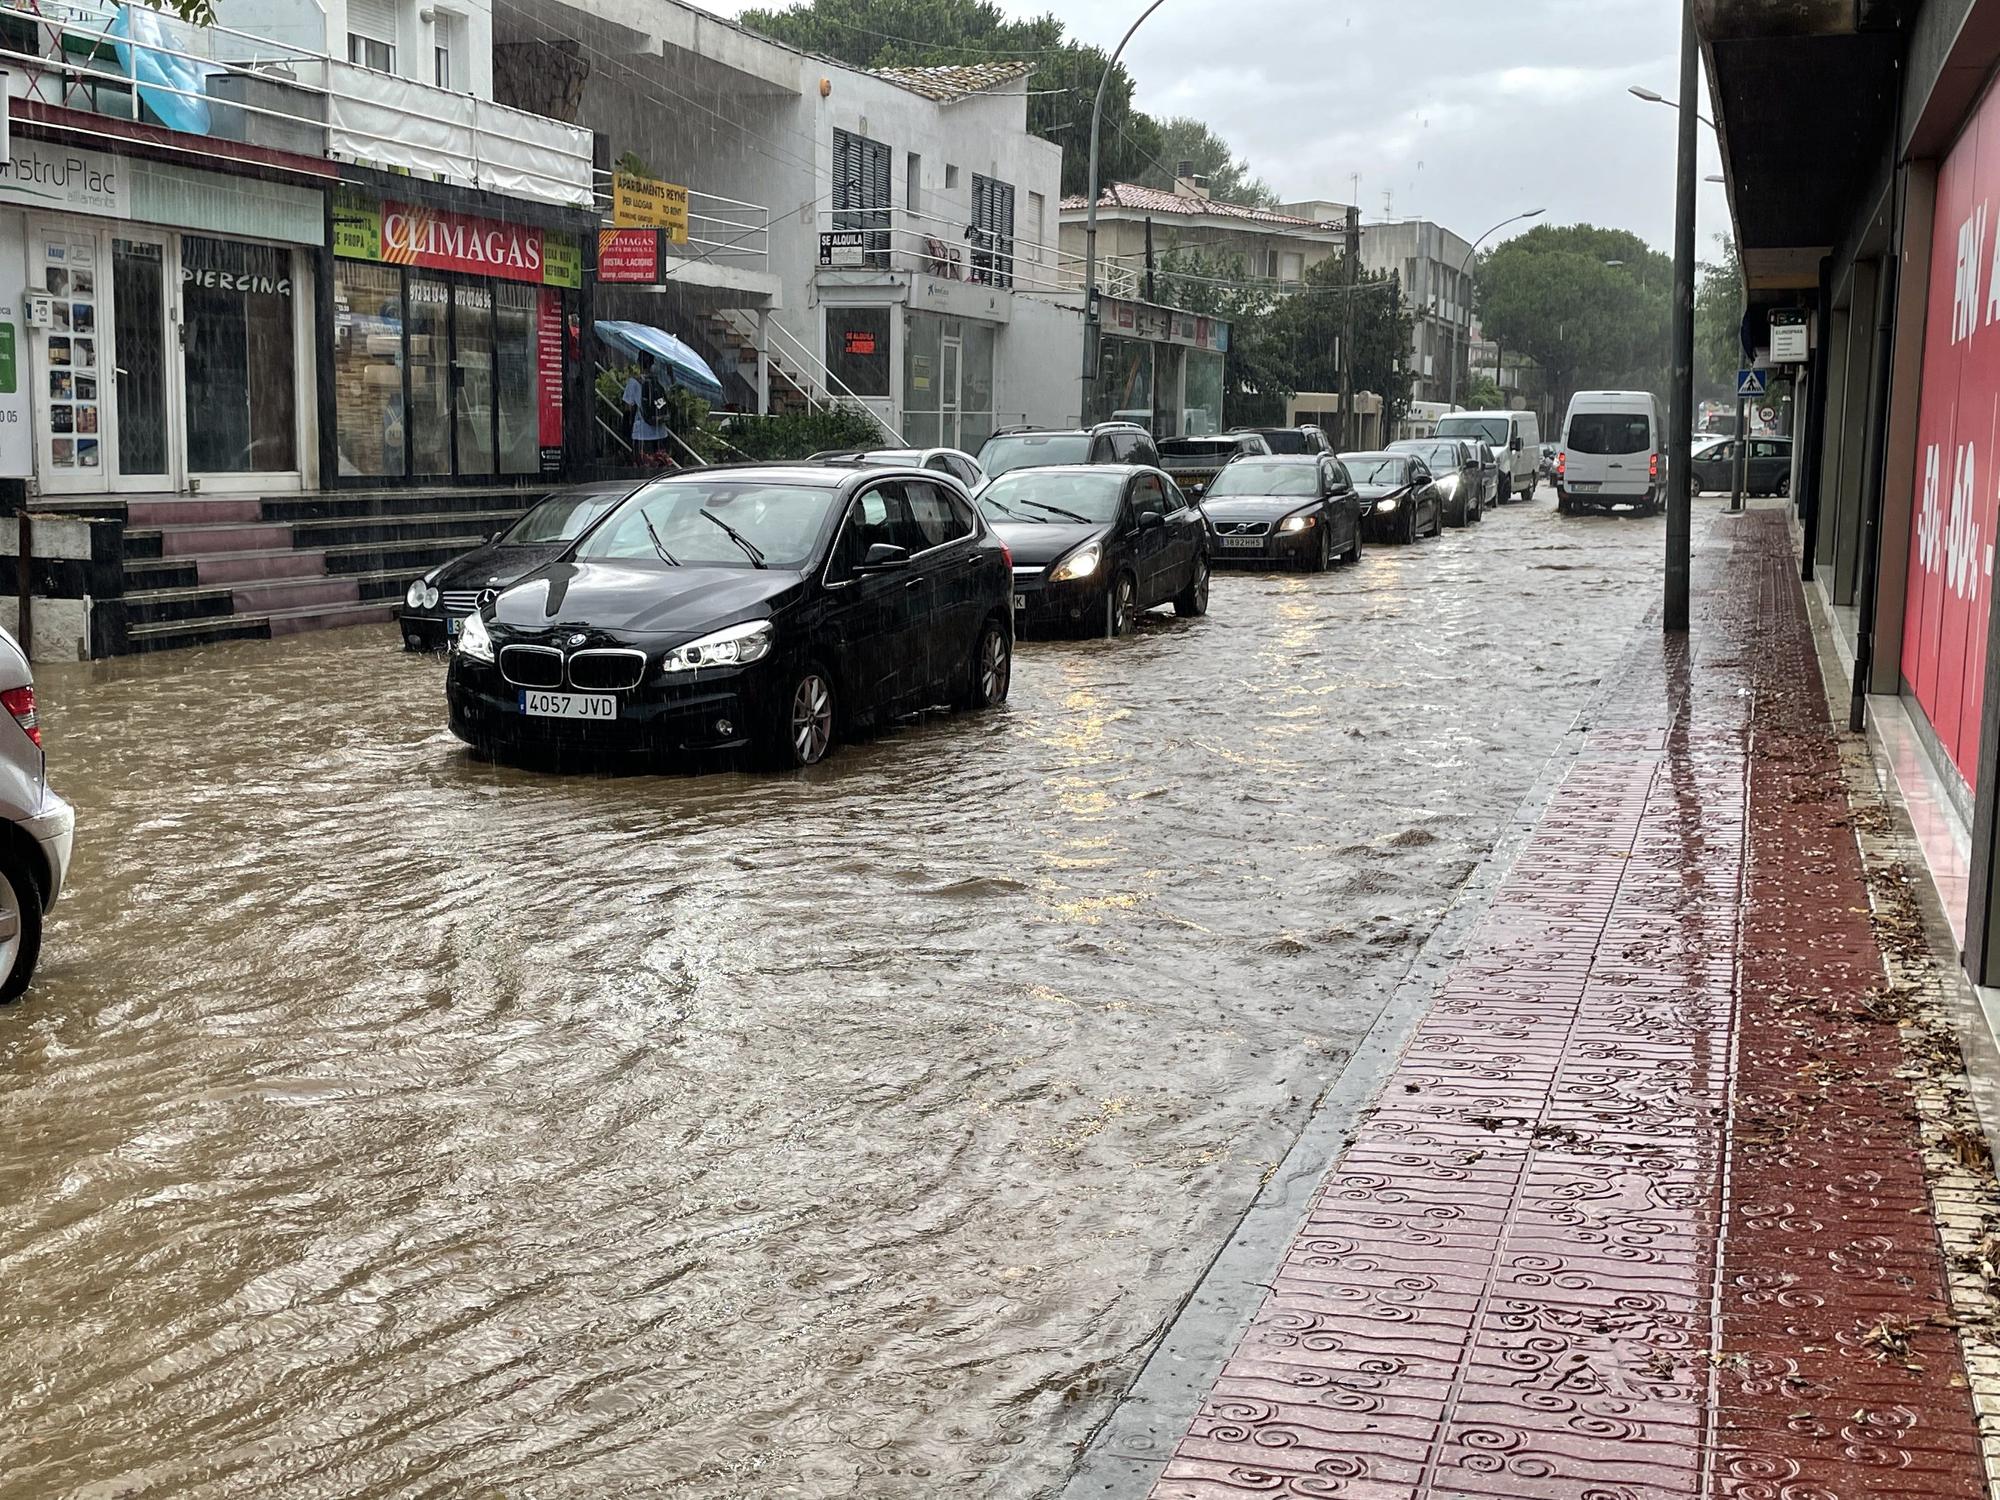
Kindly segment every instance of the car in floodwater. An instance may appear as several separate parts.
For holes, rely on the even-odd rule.
[[[1336,558],[1358,562],[1363,548],[1361,503],[1343,464],[1331,454],[1246,456],[1229,463],[1218,475],[1203,498],[1201,507],[1214,534],[1215,562],[1289,566],[1324,572]]]
[[[1364,525],[1373,537],[1412,544],[1421,537],[1442,535],[1444,503],[1430,470],[1421,458],[1409,453],[1378,451],[1341,454],[1364,507]]]
[[[973,456],[955,448],[927,448],[855,449],[821,451],[812,455],[807,462],[864,467],[916,467],[947,474],[973,493],[986,482],[986,476]]]
[[[1274,451],[1262,433],[1254,431],[1237,431],[1222,435],[1179,437],[1159,442],[1159,465],[1193,496],[1200,498],[1224,466],[1240,458],[1271,455]]]
[[[0,628],[0,708],[6,709],[0,729],[0,888],[0,1003],[20,996],[30,982],[40,954],[44,917],[64,889],[75,827],[72,807],[49,788],[31,666],[13,635]]]
[[[1497,493],[1498,469],[1487,446],[1460,439],[1404,439],[1391,444],[1388,451],[1411,453],[1422,459],[1431,472],[1443,499],[1446,523],[1459,528],[1482,521],[1490,487]]]
[[[446,686],[452,732],[482,752],[543,757],[748,750],[782,768],[812,766],[851,728],[942,705],[985,709],[1006,700],[1013,670],[1012,566],[1005,546],[956,484],[928,471],[796,465],[695,470],[659,478],[626,499],[562,556],[531,572],[466,618],[452,653]]]
[[[1203,514],[1166,473],[1147,465],[1075,465],[1011,471],[994,479],[979,493],[979,508],[1012,553],[1015,623],[1024,634],[1044,631],[1119,636],[1130,631],[1141,613],[1170,602],[1183,618],[1207,613],[1210,579],[1210,536]]]
[[[509,527],[480,546],[438,565],[410,584],[396,621],[407,650],[443,651],[486,592],[511,585],[529,571],[558,556],[638,486],[639,481],[627,480],[566,488],[545,496]]]

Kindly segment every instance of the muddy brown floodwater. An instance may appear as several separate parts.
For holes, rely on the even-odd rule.
[[[1207,621],[1155,617],[1130,641],[1024,644],[1008,710],[903,726],[793,779],[710,773],[567,779],[476,764],[442,729],[441,669],[374,628],[41,673],[53,777],[79,807],[78,858],[33,991],[0,1014],[0,1491],[12,1497],[829,1497],[1036,1496],[1055,1484],[1304,1119],[1659,588],[1662,522],[1557,519],[1546,495],[1469,530],[1324,576],[1223,576]]]

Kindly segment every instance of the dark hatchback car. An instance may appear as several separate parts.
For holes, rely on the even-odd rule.
[[[1332,455],[1268,456],[1241,458],[1224,467],[1201,501],[1212,531],[1217,563],[1287,564],[1313,571],[1325,571],[1336,557],[1358,562],[1362,548],[1361,504],[1343,463]]]
[[[1159,456],[1151,433],[1132,422],[1107,422],[1085,429],[1002,428],[989,437],[978,454],[978,466],[987,477],[995,477],[1018,468],[1089,464],[1158,464]]]
[[[1238,432],[1228,434],[1167,439],[1159,443],[1159,466],[1198,499],[1226,465],[1240,458],[1255,456],[1268,456],[1274,451],[1261,434],[1254,432]]]
[[[1473,444],[1465,439],[1402,439],[1391,444],[1388,451],[1413,454],[1422,459],[1432,474],[1442,497],[1446,523],[1454,527],[1464,527],[1483,519],[1486,487],[1491,478],[1490,466],[1484,462]]]
[[[506,530],[484,544],[430,570],[409,586],[396,622],[407,650],[444,650],[486,591],[507,587],[533,569],[563,554],[587,529],[637,488],[638,481],[625,480],[565,489],[543,498]]]
[[[1139,613],[1171,601],[1179,615],[1191,617],[1206,614],[1210,579],[1209,539],[1202,514],[1166,474],[1149,466],[1082,466],[1021,470],[997,477],[980,493],[979,506],[1013,555],[1015,623],[1024,632],[1078,632],[1116,637],[1130,631]]]
[[[1787,496],[1791,490],[1792,442],[1787,438],[1753,437],[1749,441],[1747,488],[1749,494]],[[1690,468],[1696,492],[1734,492],[1741,448],[1740,441],[1732,437],[1698,451],[1691,461]]]
[[[660,479],[631,496],[563,556],[526,576],[465,622],[453,651],[447,684],[452,732],[482,751],[562,755],[752,749],[781,767],[811,766],[852,726],[945,704],[983,708],[1005,701],[1011,679],[1013,582],[1007,551],[958,486],[926,471],[762,466],[692,471]]]
[[[1281,455],[1315,455],[1332,453],[1333,449],[1322,428],[1310,423],[1294,427],[1237,427],[1229,429],[1231,435],[1251,433],[1262,437],[1271,453]]]
[[[1421,537],[1441,535],[1443,524],[1443,500],[1426,463],[1413,454],[1393,452],[1370,452],[1341,454],[1364,507],[1364,525],[1374,537],[1412,544]]]

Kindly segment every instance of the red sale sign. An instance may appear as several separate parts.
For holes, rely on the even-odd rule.
[[[1901,672],[1941,744],[1969,784],[1976,776],[1996,532],[2000,511],[2000,94],[1990,93],[1940,171],[1936,203]]]

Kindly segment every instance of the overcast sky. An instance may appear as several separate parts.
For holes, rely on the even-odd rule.
[[[1140,30],[1127,52],[1142,107],[1157,115],[1193,114],[1209,122],[1285,199],[1355,201],[1355,177],[1365,218],[1383,217],[1385,194],[1395,216],[1434,218],[1470,240],[1509,214],[1540,206],[1554,222],[1586,221],[1636,231],[1661,250],[1671,250],[1675,114],[1626,92],[1635,83],[1673,97],[1677,76],[1679,6],[1655,0],[1180,0],[1168,0]],[[1145,0],[998,0],[1005,11],[1026,17],[1053,9],[1075,36],[1110,49]],[[1728,228],[1722,188],[1701,184],[1698,256],[1711,259],[1713,237]],[[1721,172],[1712,137],[1702,129],[1703,175]],[[696,0],[723,15],[748,9],[748,0]]]

